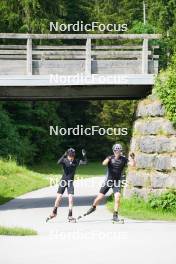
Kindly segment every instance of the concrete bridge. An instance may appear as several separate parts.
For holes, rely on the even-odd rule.
[[[155,76],[158,72],[158,61],[159,57],[155,52],[160,46],[150,44],[152,40],[160,38],[159,34],[30,34],[0,33],[0,100],[22,99],[25,100],[36,99],[112,99],[135,99],[144,97],[150,93],[155,80]]]

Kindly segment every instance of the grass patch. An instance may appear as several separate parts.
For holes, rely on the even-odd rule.
[[[2,204],[18,196],[31,191],[48,186],[49,185],[49,181],[47,179],[47,175],[41,174],[30,170],[25,167],[21,166],[18,166],[16,162],[12,160],[7,161],[5,160],[0,160],[0,204]]]
[[[84,178],[96,176],[101,176],[105,174],[106,168],[103,166],[102,166],[101,162],[88,162],[88,164],[79,166],[76,172],[76,178]],[[32,170],[42,174],[55,175],[62,175],[62,166],[57,164],[58,163],[54,161],[50,161],[50,162],[33,165],[33,166],[29,168],[32,169]]]
[[[176,211],[166,211],[160,208],[151,208],[150,204],[146,201],[145,201],[141,198],[137,197],[133,197],[129,199],[124,199],[126,198],[122,197],[121,202],[121,206],[119,212],[121,216],[133,219],[144,220],[166,220],[171,221],[176,220]],[[114,203],[112,195],[111,197],[109,197],[107,202],[107,206],[112,212],[113,210],[113,205]]]
[[[97,176],[101,176],[105,174],[106,170],[106,168],[100,163],[102,162],[91,162],[86,165],[80,166],[79,165],[76,175],[76,177],[80,177],[84,178]]]
[[[14,227],[6,227],[0,226],[0,235],[15,236],[32,236],[37,235],[37,232],[34,230],[26,228]]]
[[[54,160],[47,163],[38,164],[28,168],[26,167],[17,165],[16,161],[12,160],[8,160],[8,161],[0,159],[0,205],[16,197],[25,193],[39,189],[50,185],[50,178],[54,177],[56,180],[60,178],[62,174],[62,166],[57,164]],[[101,165],[101,162],[92,162],[85,165],[79,166],[76,173],[76,178],[84,178],[97,176],[104,175],[106,168]]]

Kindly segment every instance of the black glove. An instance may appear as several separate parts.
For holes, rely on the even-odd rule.
[[[134,153],[130,153],[130,156],[133,160],[135,158],[135,154]]]

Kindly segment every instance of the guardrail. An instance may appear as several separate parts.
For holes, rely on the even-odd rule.
[[[15,64],[17,75],[21,72],[24,74],[24,61],[26,64],[26,69],[25,73],[28,75],[32,75],[37,73],[42,74],[46,74],[51,73],[49,69],[53,69],[53,72],[63,74],[65,69],[66,74],[81,72],[87,75],[94,73],[106,73],[110,72],[115,73],[136,73],[146,74],[153,73],[157,73],[158,67],[158,61],[159,56],[154,54],[155,49],[160,47],[156,45],[151,47],[149,51],[149,40],[158,39],[162,36],[158,34],[31,34],[9,33],[0,33],[0,39],[5,39],[26,40],[26,45],[0,45],[0,62],[5,61],[1,65],[0,69],[2,74],[13,74]],[[33,40],[47,40],[85,40],[85,45],[67,45],[63,44],[55,45],[33,45]],[[142,40],[143,45],[99,45],[93,44],[93,40],[101,40]],[[148,69],[151,63],[151,69]],[[12,65],[12,60],[15,63]]]

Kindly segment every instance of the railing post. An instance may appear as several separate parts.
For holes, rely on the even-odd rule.
[[[85,74],[87,75],[91,75],[91,38],[87,38],[86,43],[86,53],[85,68]]]
[[[148,74],[148,39],[146,39],[144,38],[143,42],[142,57],[142,74]]]
[[[29,36],[27,39],[27,75],[32,75],[32,40]]]

